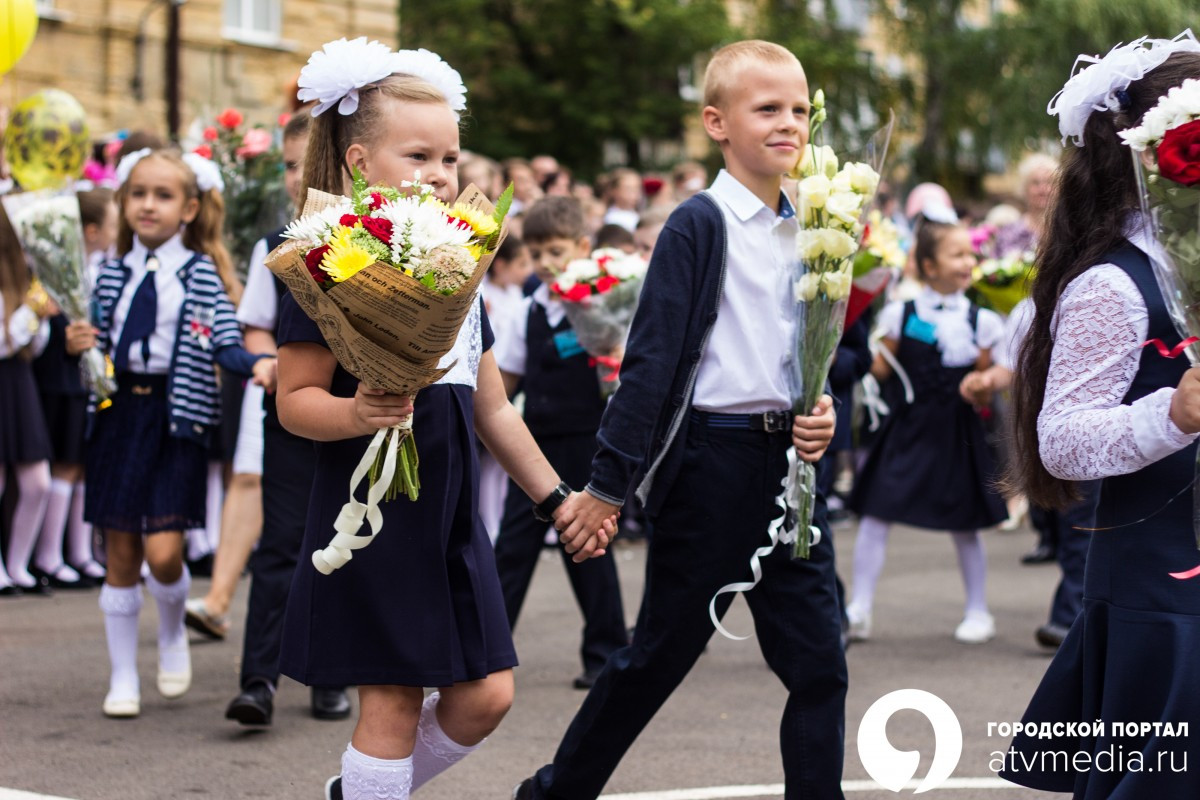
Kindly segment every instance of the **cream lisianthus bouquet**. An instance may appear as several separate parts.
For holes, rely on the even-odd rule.
[[[592,252],[589,258],[570,261],[549,287],[551,294],[560,300],[581,347],[591,356],[591,362],[597,368],[602,397],[611,396],[618,388],[621,356],[638,303],[642,284],[648,265],[640,256],[614,248],[602,248]]]
[[[1190,79],[1175,87],[1144,115],[1140,126],[1118,134],[1131,149],[1139,181],[1143,215],[1148,231],[1160,246],[1151,259],[1156,277],[1174,325],[1183,341],[1171,352],[1159,341],[1160,351],[1172,357],[1185,353],[1193,366],[1200,365],[1200,80]],[[1196,480],[1194,491],[1194,532],[1200,549],[1200,480]]]
[[[890,135],[891,123],[871,139],[864,161],[841,162],[830,147],[816,144],[827,115],[823,91],[818,90],[812,101],[811,138],[791,176],[797,179],[797,211],[801,229],[797,236],[793,291],[796,325],[790,379],[794,415],[810,415],[822,395],[838,342],[841,338],[854,277],[855,254],[859,252],[865,230],[862,221],[878,187],[882,162]],[[812,541],[811,525],[815,504],[815,466],[795,458],[790,469],[786,489],[788,510],[794,515],[794,558],[808,558]]]
[[[79,203],[74,191],[40,190],[7,195],[3,199],[3,204],[23,249],[32,265],[34,273],[50,296],[72,322],[91,321],[92,286],[86,264]],[[110,363],[97,347],[93,347],[80,354],[80,368],[83,384],[104,405],[117,388]]]

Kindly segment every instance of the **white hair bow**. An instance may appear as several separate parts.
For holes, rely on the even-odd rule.
[[[116,178],[119,185],[124,185],[128,179],[134,168],[140,161],[152,152],[152,148],[146,147],[130,153],[121,158],[116,169]]]
[[[394,51],[377,41],[370,41],[364,36],[353,40],[341,39],[325,44],[320,51],[314,52],[301,72],[297,97],[304,102],[317,101],[311,115],[318,116],[337,104],[337,112],[343,115],[353,114],[359,106],[359,90],[394,73],[402,73],[425,80],[440,91],[456,114],[465,109],[466,90],[459,73],[436,54],[424,49]]]
[[[182,155],[183,160],[196,176],[198,188],[203,192],[213,190],[224,192],[224,182],[218,166],[212,161],[199,154],[193,152]]]
[[[1090,115],[1095,111],[1118,111],[1122,105],[1118,95],[1128,89],[1131,84],[1164,63],[1171,55],[1181,52],[1200,52],[1200,44],[1189,28],[1173,39],[1153,39],[1143,37],[1127,44],[1115,46],[1104,58],[1086,55],[1078,56],[1072,70],[1072,76],[1048,105],[1047,113],[1059,116],[1059,127],[1064,146],[1071,139],[1076,146],[1083,146],[1083,132]],[[1079,70],[1081,63],[1090,65]]]

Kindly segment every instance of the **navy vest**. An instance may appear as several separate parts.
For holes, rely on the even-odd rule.
[[[590,364],[588,354],[579,346],[574,332],[566,318],[552,328],[549,324],[544,307],[535,301],[530,304],[526,343],[527,360],[524,379],[526,424],[534,437],[597,433],[606,404],[602,398],[596,367]]]

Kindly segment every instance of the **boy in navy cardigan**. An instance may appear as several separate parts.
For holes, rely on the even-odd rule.
[[[549,293],[548,287],[572,259],[588,257],[590,249],[582,206],[576,198],[548,197],[534,204],[524,220],[523,235],[541,285],[526,299],[524,309],[508,330],[496,339],[495,355],[510,397],[523,378],[525,422],[546,457],[565,482],[579,488],[587,482],[598,429],[605,405],[595,367],[581,346],[560,302]],[[577,563],[560,544],[571,586],[584,618],[582,650],[583,673],[573,681],[576,689],[589,689],[609,656],[628,642],[616,568],[611,554]],[[514,627],[535,569],[548,526],[532,515],[526,495],[511,485],[494,549],[510,627]]]
[[[802,460],[816,462],[832,438],[835,419],[827,396],[809,416],[791,416],[787,371],[793,339],[789,273],[798,226],[791,206],[781,192],[781,177],[796,164],[809,137],[809,90],[802,66],[789,51],[768,42],[745,41],[723,48],[712,59],[705,78],[703,120],[707,133],[720,145],[726,166],[709,190],[680,205],[665,225],[652,259],[622,367],[622,383],[604,414],[588,489],[565,503],[555,525],[577,560],[603,550],[607,543],[590,534],[619,507],[633,478],[655,528],[648,553],[645,593],[632,643],[610,657],[565,735],[552,762],[515,788],[514,798],[596,799],[627,749],[695,663],[714,630],[707,608],[716,591],[729,583],[751,579],[750,557],[765,541],[787,466],[787,448],[794,446]],[[822,497],[813,521],[827,533],[808,561],[792,560],[785,546],[762,560],[762,581],[746,595],[765,660],[790,692],[780,727],[787,800],[841,798],[846,672],[833,565]],[[733,596],[723,593],[715,605],[723,616]]]

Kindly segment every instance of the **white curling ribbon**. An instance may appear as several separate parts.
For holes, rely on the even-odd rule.
[[[869,372],[861,380],[862,393],[861,404],[868,414],[868,432],[876,432],[880,427],[884,417],[891,413],[890,407],[883,398],[878,381]]]
[[[382,528],[382,513],[378,507],[395,475],[398,447],[398,436],[413,429],[411,416],[399,425],[378,429],[350,479],[350,499],[343,507],[334,523],[335,534],[326,548],[315,551],[312,556],[313,565],[321,574],[328,575],[352,560],[354,550],[363,549],[374,540]],[[355,489],[367,476],[390,432],[394,432],[393,442],[385,454],[382,470],[368,492],[365,504],[354,497]],[[365,536],[357,535],[365,519],[372,532]]]
[[[737,582],[726,585],[718,590],[710,601],[709,608],[710,618],[716,630],[728,639],[739,641],[747,640],[751,635],[741,636],[734,635],[725,628],[718,617],[715,606],[718,598],[725,593],[740,593],[747,592],[755,588],[762,578],[761,559],[769,556],[778,544],[789,544],[795,541],[797,531],[785,527],[788,517],[788,498],[798,477],[798,459],[794,448],[788,447],[788,471],[781,483],[783,490],[776,498],[776,505],[783,511],[782,515],[772,521],[768,527],[769,544],[757,548],[750,558],[750,567],[755,580],[748,582]],[[820,543],[822,536],[820,530],[815,526],[810,526],[811,544],[815,546]]]
[[[874,343],[871,348],[872,352],[880,354],[893,370],[903,385],[906,403],[911,405],[914,401],[915,395],[910,378],[896,357],[886,345]]]

